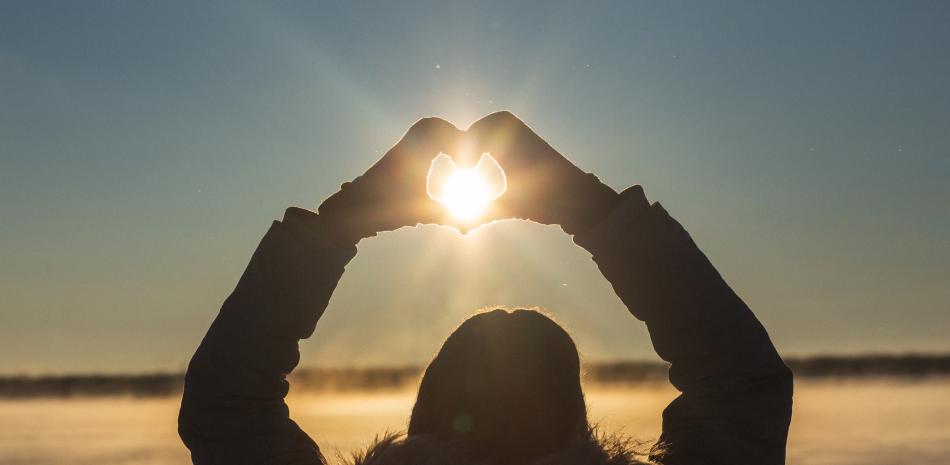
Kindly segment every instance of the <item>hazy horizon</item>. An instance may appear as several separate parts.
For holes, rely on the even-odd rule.
[[[291,204],[314,208],[343,182],[363,173],[418,117],[441,116],[463,127],[485,113],[507,108],[520,116],[566,156],[619,191],[636,183],[681,221],[728,281],[758,315],[781,353],[950,352],[950,130],[950,27],[950,3],[846,2],[776,3],[611,3],[598,9],[569,2],[467,5],[258,2],[65,3],[7,2],[0,4],[0,340],[0,373],[182,370],[272,220]],[[424,363],[456,325],[478,308],[540,306],[570,329],[586,359],[655,358],[644,325],[630,316],[588,256],[558,229],[516,221],[489,225],[465,237],[439,226],[404,229],[362,241],[312,339],[302,345],[302,365]]]
[[[944,401],[950,391],[950,377],[928,382],[898,382],[883,380],[852,382],[796,382],[795,416],[788,437],[787,462],[798,465],[905,465],[944,465],[950,453],[950,431],[946,419],[950,412],[950,404]],[[0,458],[8,462],[41,465],[94,464],[111,465],[191,464],[188,451],[183,447],[177,433],[178,398],[133,399],[127,398],[0,400]],[[413,389],[377,392],[300,394],[292,389],[287,399],[296,422],[317,441],[332,464],[341,464],[337,452],[345,454],[367,447],[380,432],[404,430],[414,400]],[[661,430],[661,411],[678,393],[668,384],[662,383],[636,388],[587,389],[588,417],[606,433],[619,434],[648,443],[656,439]]]

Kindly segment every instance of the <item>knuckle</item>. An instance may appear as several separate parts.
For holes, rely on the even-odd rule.
[[[492,113],[475,122],[472,126],[477,129],[490,129],[490,130],[515,127],[523,125],[523,122],[511,112],[506,110],[496,112]]]
[[[419,120],[410,127],[403,139],[410,141],[423,141],[430,137],[447,132],[449,128],[455,127],[445,120],[437,117],[427,117]]]
[[[507,110],[503,110],[494,113],[489,116],[493,121],[504,124],[519,124],[523,122],[515,115],[511,112]]]
[[[442,120],[437,117],[433,117],[429,117],[421,118],[415,123],[413,125],[411,129],[422,130],[433,128],[439,125]]]

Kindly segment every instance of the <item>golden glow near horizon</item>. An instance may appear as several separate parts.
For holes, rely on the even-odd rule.
[[[448,155],[441,154],[433,160],[427,180],[427,190],[431,198],[443,204],[452,216],[465,221],[473,220],[484,214],[490,203],[506,191],[506,180],[504,172],[494,159],[489,154],[483,154],[478,163],[473,168],[465,169],[458,167]]]

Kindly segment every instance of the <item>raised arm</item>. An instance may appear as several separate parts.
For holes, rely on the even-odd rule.
[[[355,246],[342,247],[328,241],[315,227],[316,214],[297,209],[288,209],[283,222],[274,222],[258,247],[233,293],[228,297],[192,359],[186,375],[185,388],[179,418],[179,434],[190,451],[194,464],[323,463],[317,445],[291,420],[284,399],[290,388],[285,378],[295,367],[299,361],[298,340],[310,337],[348,261],[356,254]]]
[[[592,253],[596,263],[633,315],[647,324],[654,347],[660,357],[671,363],[669,381],[683,393],[667,407],[663,416],[663,432],[658,445],[666,451],[655,458],[663,464],[784,464],[786,441],[791,416],[792,376],[776,352],[765,330],[749,309],[724,281],[687,233],[659,204],[649,205],[640,187],[636,186],[622,193],[623,202],[605,221],[590,230],[575,236],[575,241]]]
[[[660,357],[671,363],[670,380],[682,393],[664,412],[663,431],[656,460],[666,464],[783,464],[791,412],[792,378],[756,317],[728,286],[678,222],[672,219],[659,204],[649,205],[639,185],[619,194],[573,165],[509,112],[501,112],[484,117],[470,128],[485,151],[490,151],[506,171],[512,189],[500,198],[493,215],[498,218],[523,218],[545,224],[557,224],[575,237],[575,242],[587,249],[632,314],[647,324],[655,348]]]
[[[362,176],[347,184],[322,204],[318,214],[297,208],[288,208],[282,221],[274,222],[259,245],[233,293],[227,299],[193,357],[188,368],[179,419],[179,434],[191,453],[195,465],[283,464],[321,464],[325,462],[316,444],[291,420],[284,398],[290,389],[286,377],[299,362],[298,341],[310,336],[349,260],[356,254],[356,242],[379,232],[436,220],[442,209],[426,196],[425,179],[431,159],[441,151],[440,144],[453,144],[459,130],[445,121],[427,118],[414,125],[400,142]]]

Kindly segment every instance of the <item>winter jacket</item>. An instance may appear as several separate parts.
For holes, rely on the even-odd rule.
[[[600,224],[574,237],[575,243],[587,250],[632,315],[646,323],[656,353],[670,364],[669,381],[682,393],[664,409],[660,449],[666,451],[653,459],[664,464],[718,464],[783,465],[792,404],[792,377],[759,321],[716,271],[685,230],[658,203],[649,205],[639,185],[622,192],[623,203]],[[228,297],[189,364],[179,418],[179,432],[196,465],[285,464],[315,465],[326,463],[316,443],[291,419],[284,399],[290,386],[285,378],[299,362],[298,340],[310,337],[347,263],[356,255],[356,247],[343,248],[328,241],[311,227],[315,213],[290,207],[283,220],[274,222],[260,243],[232,294]],[[427,438],[409,438],[378,443],[361,462],[371,465],[445,463],[452,447]],[[542,463],[618,463],[616,451],[602,450],[608,445],[594,440],[574,446]],[[460,458],[455,463],[470,463]]]

